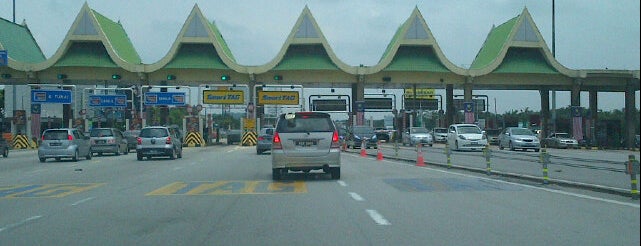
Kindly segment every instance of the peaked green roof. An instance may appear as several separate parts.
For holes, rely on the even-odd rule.
[[[223,50],[222,51],[223,53],[229,57],[232,61],[236,62],[236,61],[228,45],[224,39],[222,35],[215,24],[213,23],[209,23],[209,27],[215,35],[215,37],[218,42],[221,46]]]
[[[492,29],[479,52],[475,58],[470,68],[471,69],[481,69],[491,64],[500,55],[502,48],[507,41],[510,34],[519,17],[519,15],[502,24]]]
[[[388,44],[384,52],[379,60],[379,63],[384,59],[390,54],[392,48],[399,38],[400,38],[401,34],[401,30],[402,30],[404,26],[408,24],[407,20],[405,23],[400,26],[399,27],[396,31],[392,39]]]
[[[55,63],[54,67],[100,67],[115,68],[119,67],[111,58],[103,44],[100,42],[79,42],[77,43],[72,43],[66,53]]]
[[[94,10],[92,10],[100,26],[111,45],[120,58],[129,63],[134,64],[140,64],[142,63],[141,59],[136,51],[127,34],[120,23],[116,23],[102,15]]]
[[[415,71],[438,72],[449,72],[451,71],[444,66],[436,55],[432,46],[408,46],[404,45],[399,47],[391,63],[383,70],[386,71]]]
[[[322,44],[313,44],[309,45],[290,45],[288,48],[286,53],[283,58],[277,66],[272,69],[275,70],[337,70],[339,69],[330,58]]]
[[[4,19],[0,18],[0,43],[7,52],[9,57],[14,60],[25,63],[37,63],[45,61],[45,57],[30,31],[26,25],[19,25]]]
[[[548,74],[558,74],[559,72],[547,62],[543,55],[538,48],[524,48],[510,47],[500,66],[494,70],[494,73],[525,73]]]
[[[213,44],[182,44],[173,59],[164,68],[190,69],[229,69],[217,54]]]

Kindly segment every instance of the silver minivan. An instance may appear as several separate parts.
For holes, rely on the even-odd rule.
[[[88,160],[92,158],[90,147],[90,137],[85,135],[77,129],[73,128],[60,128],[58,129],[48,129],[43,132],[38,150],[38,157],[40,162],[44,162],[49,158],[53,158],[57,161],[59,161],[63,158],[69,158],[77,162],[80,156],[84,157]]]
[[[277,122],[272,141],[272,178],[277,181],[290,171],[297,171],[308,172],[321,169],[326,173],[331,174],[332,179],[340,179],[340,165],[341,167],[339,136],[337,129],[330,117],[329,113],[313,112],[297,112],[295,113],[281,114]]]

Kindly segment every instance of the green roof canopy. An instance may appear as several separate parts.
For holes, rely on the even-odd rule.
[[[101,42],[84,42],[76,43],[74,42],[61,59],[57,61],[54,67],[92,67],[115,68],[120,67],[111,59],[104,46]]]
[[[94,15],[105,35],[109,41],[113,49],[118,55],[121,59],[129,63],[134,64],[140,64],[142,63],[141,59],[136,51],[127,34],[120,23],[116,23],[97,12],[93,11]]]
[[[220,58],[217,54],[213,44],[182,44],[176,54],[172,61],[167,64],[164,68],[174,68],[183,69],[187,68],[198,69],[230,69]]]
[[[438,72],[450,72],[441,62],[436,55],[432,46],[400,46],[391,63],[383,70],[386,71],[415,71]]]
[[[287,50],[286,54],[277,66],[272,69],[274,70],[337,70],[339,69],[330,58],[322,44],[313,44],[311,45],[290,45]]]
[[[8,52],[8,56],[13,60],[25,63],[37,63],[45,61],[46,59],[40,48],[33,37],[30,31],[26,25],[19,25],[11,22],[4,19],[0,18],[0,41],[0,45]]]
[[[524,48],[510,47],[500,66],[493,72],[498,73],[525,73],[548,74],[558,74],[559,72],[555,68],[548,64],[546,60],[537,48]]]

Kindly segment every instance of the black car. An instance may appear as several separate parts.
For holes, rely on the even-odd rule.
[[[0,138],[0,147],[1,155],[6,158],[8,157],[9,151],[9,146],[7,142],[4,138]]]
[[[122,133],[127,140],[128,148],[130,150],[136,150],[137,140],[138,135],[140,134],[140,130],[129,130]]]
[[[241,141],[242,130],[229,130],[227,133],[227,144],[230,145],[234,144],[235,143],[240,143]]]

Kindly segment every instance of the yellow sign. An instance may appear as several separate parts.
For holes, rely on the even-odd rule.
[[[203,103],[206,104],[244,104],[244,91],[236,90],[203,90]]]
[[[296,91],[258,91],[257,99],[258,99],[257,105],[262,105],[271,104],[276,105],[299,105],[299,93]]]
[[[256,124],[256,120],[251,118],[243,118],[243,128],[249,130],[254,129]]]
[[[434,99],[435,91],[435,89],[417,89],[416,92],[416,98],[419,99]],[[405,89],[404,92],[404,98],[414,98],[414,90],[410,88],[411,89]]]

